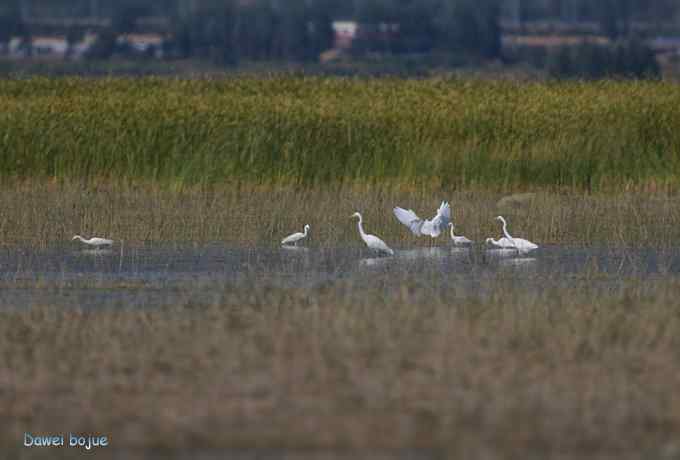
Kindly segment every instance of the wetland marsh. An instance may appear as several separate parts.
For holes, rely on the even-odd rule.
[[[538,192],[509,199],[495,192],[442,190],[429,192],[378,186],[302,189],[281,186],[174,190],[157,187],[117,187],[38,183],[16,184],[0,195],[4,209],[0,263],[0,342],[3,382],[0,402],[7,415],[0,443],[18,458],[77,456],[77,451],[42,451],[20,447],[23,433],[51,433],[58,430],[111,435],[111,447],[95,453],[102,458],[224,458],[381,458],[557,458],[561,456],[585,458],[675,458],[680,407],[675,391],[680,380],[680,318],[677,299],[680,294],[680,248],[675,245],[680,217],[673,196],[636,194],[596,195]],[[413,237],[390,213],[391,203],[428,210],[444,197],[450,199],[457,228],[476,241],[501,234],[493,215],[503,212],[515,233],[541,243],[541,248],[526,255],[476,245],[469,249],[452,247],[446,234],[435,240]],[[378,257],[365,248],[349,215],[356,205],[366,210],[366,227],[393,245],[395,257]],[[76,229],[114,237],[113,248],[93,251],[70,239]],[[310,222],[310,237],[298,248],[280,247],[280,238]]]
[[[680,198],[678,194],[678,88],[662,83],[542,83],[313,79],[285,78],[216,81],[43,79],[0,82],[0,129],[0,365],[1,449],[12,458],[76,458],[80,450],[23,448],[23,433],[108,435],[111,446],[96,451],[97,458],[252,458],[676,459],[680,454]],[[456,230],[478,243],[469,249],[452,248],[447,233],[434,240],[415,237],[391,215],[395,205],[427,215],[443,200],[450,201]],[[496,215],[506,216],[513,234],[541,245],[527,255],[485,248],[480,242],[501,235]],[[365,249],[350,214],[361,211],[366,231],[381,236],[395,251],[394,257],[379,257]],[[113,238],[111,249],[91,250],[70,239],[76,234]],[[312,229],[300,248],[282,248],[278,242],[309,224]]]

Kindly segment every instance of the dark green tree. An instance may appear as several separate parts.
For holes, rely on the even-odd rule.
[[[312,6],[309,14],[308,33],[309,33],[306,57],[310,60],[317,60],[321,53],[333,47],[335,34],[332,25],[333,20],[331,13],[333,9],[331,0],[316,1]]]
[[[8,2],[0,8],[0,43],[7,43],[14,35],[21,35],[24,33],[24,29],[16,2]]]
[[[100,31],[96,40],[87,52],[85,56],[86,58],[100,60],[110,58],[114,53],[116,49],[116,43],[117,33],[111,28],[107,28],[107,29]]]
[[[398,6],[395,20],[399,25],[397,40],[395,47],[396,52],[421,53],[428,52],[434,47],[437,37],[437,32],[434,20],[436,13],[435,5],[429,2],[414,0],[402,0]]]
[[[308,12],[304,0],[287,0],[285,8],[280,8],[276,13],[276,26],[275,28],[273,57],[286,60],[301,61],[307,57],[308,53],[310,25],[307,16]]]
[[[445,4],[441,20],[438,25],[439,31],[439,43],[442,48],[450,51],[461,52],[486,58],[496,58],[501,56],[500,4],[498,0],[450,0]]]
[[[183,20],[179,19],[175,26],[174,42],[176,53],[183,58],[193,56],[212,60],[215,64],[232,65],[236,64],[238,57],[234,36],[237,12],[233,1],[227,1],[217,5],[206,5],[191,16]]]
[[[151,15],[151,10],[150,6],[140,5],[134,2],[124,1],[116,4],[112,20],[112,28],[114,32],[119,34],[135,32],[136,31],[137,21],[142,17]]]
[[[623,36],[627,36],[630,32],[630,24],[632,19],[633,5],[633,0],[599,0],[597,3],[597,8],[596,12],[599,23],[603,33],[612,39],[616,39]]]
[[[273,51],[274,49],[273,45],[277,23],[277,19],[274,11],[270,3],[265,0],[259,0],[251,4],[243,5],[237,9],[234,26],[234,44],[239,57],[252,60],[265,59],[271,59],[274,55]]]
[[[71,26],[67,31],[66,36],[67,46],[67,50],[65,54],[65,58],[70,58],[73,52],[75,45],[83,39],[84,33],[83,29],[77,27]]]

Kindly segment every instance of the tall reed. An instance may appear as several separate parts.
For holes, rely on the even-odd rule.
[[[41,177],[95,180],[103,177],[180,184],[234,182],[311,184],[354,181],[369,182],[382,181],[462,187],[481,186],[498,188],[569,187],[588,190],[644,188],[676,189],[680,172],[680,87],[662,82],[535,83],[432,79],[424,80],[276,77],[272,78],[230,78],[217,80],[131,79],[52,79],[4,80],[0,82],[0,174],[5,177]]]
[[[541,191],[529,194],[509,195],[482,189],[458,190],[453,187],[417,187],[380,184],[299,187],[290,185],[262,185],[250,184],[198,185],[176,189],[147,183],[99,183],[95,185],[69,182],[50,182],[32,179],[27,181],[10,181],[0,188],[0,245],[45,246],[68,242],[74,234],[107,236],[130,245],[164,242],[204,242],[216,241],[235,246],[277,245],[284,236],[311,224],[311,234],[304,244],[312,246],[329,246],[360,244],[355,223],[349,216],[356,211],[363,212],[366,230],[379,235],[396,248],[432,244],[428,239],[414,237],[391,213],[394,206],[410,207],[421,216],[431,218],[442,200],[450,201],[454,220],[459,231],[477,241],[500,234],[500,228],[494,217],[501,214],[508,218],[512,233],[543,245],[548,244],[667,247],[676,245],[680,237],[680,208],[677,196],[631,192],[613,194]],[[444,235],[435,244],[445,244],[448,236]]]

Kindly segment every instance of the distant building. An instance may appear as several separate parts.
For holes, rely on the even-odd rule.
[[[19,58],[24,57],[28,55],[30,51],[30,47],[25,41],[25,40],[19,37],[12,37],[9,41],[7,47],[7,52],[10,57],[15,58]]]
[[[658,55],[671,55],[673,54],[680,55],[680,37],[667,37],[661,36],[650,40],[649,45],[652,50]]]
[[[332,26],[334,33],[334,48],[347,49],[351,47],[352,43],[357,36],[357,33],[359,26],[356,21],[333,21]]]
[[[2,53],[13,59],[22,59],[30,56],[38,58],[53,59],[65,59],[63,58],[77,59],[82,58],[84,54],[88,51],[97,39],[97,34],[86,33],[80,41],[69,45],[68,41],[65,36],[56,35],[52,36],[39,35],[30,37],[30,42],[22,37],[12,37],[7,44],[0,49]]]
[[[71,51],[71,58],[75,59],[79,59],[84,57],[86,53],[90,50],[97,40],[99,35],[90,32],[85,34],[81,40],[73,45]]]
[[[68,51],[68,43],[65,37],[61,36],[35,36],[31,38],[32,55],[37,56],[63,58],[65,57]]]
[[[584,35],[504,35],[502,38],[502,44],[504,48],[536,47],[545,48],[549,48],[567,46],[573,46],[586,43],[600,45],[607,45],[611,43],[610,39],[604,36]]]
[[[334,40],[334,48],[339,49],[347,49],[351,48],[354,42],[359,39],[366,43],[387,41],[398,36],[400,28],[399,23],[381,23],[373,24],[359,23],[355,21],[333,21],[332,26],[335,35]]]
[[[154,33],[133,33],[121,35],[117,38],[116,42],[119,47],[128,47],[129,51],[134,54],[157,57],[158,58],[163,58],[163,47],[165,40],[164,36]]]

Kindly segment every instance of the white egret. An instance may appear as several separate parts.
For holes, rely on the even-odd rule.
[[[469,245],[473,243],[474,242],[470,240],[464,236],[456,236],[454,233],[454,225],[451,221],[448,225],[450,229],[450,233],[452,241],[453,241],[454,245]]]
[[[304,227],[304,232],[297,232],[290,235],[284,238],[281,242],[282,245],[292,244],[291,243],[295,244],[302,239],[306,238],[310,229],[310,227],[307,223]]]
[[[487,243],[502,249],[515,249],[515,247],[511,240],[510,240],[506,238],[501,238],[497,240],[495,240],[492,238],[488,238],[484,241]]]
[[[413,210],[409,209],[407,210],[397,206],[393,210],[394,214],[399,221],[410,229],[415,236],[419,236],[428,235],[434,238],[438,237],[446,228],[451,219],[451,211],[448,202],[442,201],[436,215],[430,220],[422,219],[417,216]]]
[[[377,251],[381,251],[386,253],[390,255],[394,255],[394,251],[382,240],[374,235],[364,233],[362,222],[363,223],[362,215],[358,212],[355,212],[351,217],[358,217],[358,228],[360,235],[362,239],[369,248]]]
[[[79,240],[83,243],[88,245],[93,246],[98,249],[104,246],[113,246],[113,240],[104,238],[97,237],[93,237],[89,239],[85,239],[79,235],[75,235],[71,240]]]
[[[501,216],[497,216],[496,219],[502,222],[502,230],[505,237],[497,242],[491,239],[492,243],[502,247],[509,248],[513,248],[521,252],[528,252],[537,248],[539,246],[525,239],[512,237],[507,230],[507,223],[505,219]]]

